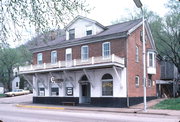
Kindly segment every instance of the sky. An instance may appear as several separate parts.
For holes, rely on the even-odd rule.
[[[134,0],[86,0],[89,5],[90,8],[92,8],[91,12],[88,14],[81,14],[79,15],[85,16],[89,18],[97,21],[105,26],[110,25],[111,25],[113,21],[117,21],[115,20],[125,17],[129,16],[128,15],[128,11],[132,12],[136,9],[140,11],[140,9],[138,9],[133,1]],[[141,0],[142,3],[144,7],[149,8],[147,9],[153,11],[162,17],[165,15],[168,10],[165,8],[164,4],[167,3],[168,0]],[[23,43],[21,41],[17,41],[15,42],[11,42],[9,43],[13,46],[11,47],[17,47],[15,46],[19,45]],[[30,39],[29,35],[24,34],[24,40],[22,41]]]
[[[91,12],[91,13],[86,15],[86,17],[90,18],[99,22],[104,25],[109,25],[114,21],[124,16],[127,16],[128,13],[127,10],[128,9],[133,12],[134,9],[136,9],[140,11],[136,6],[133,0],[85,0],[89,3],[90,7],[94,7],[94,8]],[[148,8],[148,10],[151,10],[155,12],[162,17],[164,16],[167,11],[167,8],[165,8],[164,4],[167,3],[168,0],[141,0],[142,3],[144,7]]]

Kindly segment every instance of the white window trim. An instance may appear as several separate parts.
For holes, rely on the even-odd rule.
[[[139,48],[140,47],[136,46],[135,54],[135,58],[136,62],[139,62]]]
[[[87,61],[88,61],[89,57],[89,46],[87,45],[83,45],[85,46],[81,46],[81,61],[84,61],[82,62]],[[83,50],[84,47],[87,47],[87,56],[88,54],[87,59],[83,59],[83,53],[84,55]]]
[[[109,42],[105,42],[103,43],[102,44],[102,53],[103,59],[105,59],[110,58],[111,52],[111,43]],[[109,56],[105,57],[104,54],[104,46],[105,44],[109,44]]]
[[[139,87],[139,76],[136,76],[135,79],[135,86],[138,87]],[[138,84],[136,84],[136,79],[138,79]]]
[[[65,57],[65,61],[67,61],[67,54],[71,54],[71,62],[72,60],[72,48],[67,48],[65,54],[66,52]]]
[[[43,65],[43,54],[42,53],[38,53],[37,56],[37,65],[42,65],[41,64],[39,64],[39,58],[38,58],[40,54],[42,59],[42,63]]]
[[[93,34],[93,28],[92,30],[93,26],[92,25],[88,25],[87,27],[86,25],[86,36],[91,36],[89,35],[87,35],[87,31],[90,31],[91,29],[92,33],[91,35],[94,35]]]
[[[147,55],[147,66],[150,67],[156,68],[154,67],[156,67],[155,60],[156,57],[155,52],[148,52]],[[152,66],[150,66],[149,59],[150,58],[149,55],[152,54]]]
[[[57,63],[57,57],[58,59],[57,55],[57,51],[55,50],[53,51],[51,51],[51,63],[53,63],[51,64]],[[55,51],[56,55],[56,61],[54,62],[52,62],[53,60],[52,59],[52,55]]]
[[[101,97],[113,97],[114,95],[114,83],[113,78],[111,79],[101,79]],[[113,93],[112,95],[103,95],[102,88],[103,90],[103,85],[102,87],[103,82],[110,82],[108,81],[112,81],[113,85],[112,87]],[[105,75],[104,73],[103,77]]]

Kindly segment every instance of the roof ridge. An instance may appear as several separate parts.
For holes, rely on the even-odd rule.
[[[143,18],[139,18],[139,19],[130,20],[118,23],[109,25],[105,27],[115,26],[120,24],[124,24],[129,22],[138,21],[142,19]]]

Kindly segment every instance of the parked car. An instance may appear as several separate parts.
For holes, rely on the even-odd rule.
[[[15,90],[10,92],[6,92],[5,95],[7,96],[11,96],[9,97],[15,96],[28,94],[31,92],[29,90],[17,89]]]

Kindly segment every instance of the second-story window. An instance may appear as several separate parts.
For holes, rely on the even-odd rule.
[[[86,35],[92,35],[92,26],[87,26],[86,29]]]
[[[57,61],[57,51],[52,51],[51,54],[51,63],[56,63]]]
[[[140,41],[143,41],[143,31],[140,31]]]
[[[37,56],[37,63],[38,65],[43,63],[43,57],[42,53],[38,53]]]
[[[136,62],[139,62],[139,49],[137,45],[136,48]]]
[[[69,40],[76,38],[75,37],[75,29],[70,29],[69,32]]]
[[[109,58],[111,54],[110,43],[111,42],[104,42],[102,45],[102,52],[103,58]]]
[[[153,52],[148,52],[148,66],[151,67],[155,67],[155,53]]]
[[[84,60],[82,61],[87,60],[88,60],[89,54],[88,55],[89,50],[88,52],[88,46],[86,45],[84,46],[82,46],[81,49],[81,60]]]

